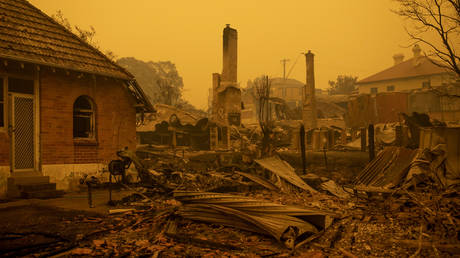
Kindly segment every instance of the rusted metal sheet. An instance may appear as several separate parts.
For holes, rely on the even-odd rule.
[[[373,161],[369,163],[357,177],[354,182],[355,185],[362,185],[380,187],[387,189],[391,188],[399,184],[404,180],[410,165],[413,159],[419,151],[402,147],[393,147],[387,147],[380,151]]]
[[[347,126],[353,128],[366,127],[370,124],[375,124],[378,120],[377,115],[376,104],[376,100],[370,95],[364,94],[356,97],[352,99],[348,102],[348,111],[346,114],[345,119]]]
[[[408,93],[396,92],[391,93],[384,93],[376,95],[376,103],[378,119],[378,123],[384,123],[399,122],[400,120],[399,113],[408,113]]]
[[[275,156],[273,157],[265,158],[263,159],[255,160],[255,162],[264,168],[270,171],[279,177],[293,185],[299,188],[313,193],[318,192],[304,182],[295,172],[294,168],[293,168],[286,162],[282,160],[279,157]]]
[[[194,192],[176,191],[173,196],[185,205],[182,205],[177,213],[182,217],[194,220],[224,225],[272,236],[284,244],[289,248],[293,248],[296,244],[310,235],[317,233],[318,231],[326,228],[331,224],[334,214],[316,209],[284,205],[266,202],[246,197],[226,194],[203,192]]]

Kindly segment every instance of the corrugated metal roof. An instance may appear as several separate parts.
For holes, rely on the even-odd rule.
[[[408,149],[409,148],[391,146],[385,148],[381,151],[378,154],[364,169],[357,177],[355,180],[355,185],[361,185],[377,187],[388,189],[398,185],[404,180],[410,165],[418,150]]]
[[[133,76],[108,58],[98,50],[88,44],[34,6],[25,0],[0,0],[0,57],[14,60],[84,72],[103,75],[110,77],[131,80]]]

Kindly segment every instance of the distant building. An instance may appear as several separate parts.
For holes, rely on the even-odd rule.
[[[283,99],[290,108],[294,108],[302,106],[302,95],[304,83],[294,79],[274,78],[271,81],[271,97],[275,97],[278,98]]]
[[[449,71],[439,66],[435,65],[431,59],[425,56],[421,55],[421,50],[419,46],[415,45],[412,50],[413,52],[413,57],[405,62],[403,54],[397,54],[393,56],[395,64],[389,68],[361,80],[357,82],[358,90],[359,94],[374,94],[386,92],[401,92],[446,85],[451,82],[452,76]]]

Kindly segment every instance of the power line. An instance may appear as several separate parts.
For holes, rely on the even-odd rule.
[[[302,54],[302,53],[298,55],[294,63],[291,67],[286,77],[284,78],[287,79],[288,78],[296,64],[299,58]]]

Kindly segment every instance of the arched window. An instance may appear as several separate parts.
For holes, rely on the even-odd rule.
[[[75,100],[73,107],[73,138],[87,138],[92,139],[95,135],[95,110],[94,105],[92,101],[89,97],[85,96],[80,96]]]

